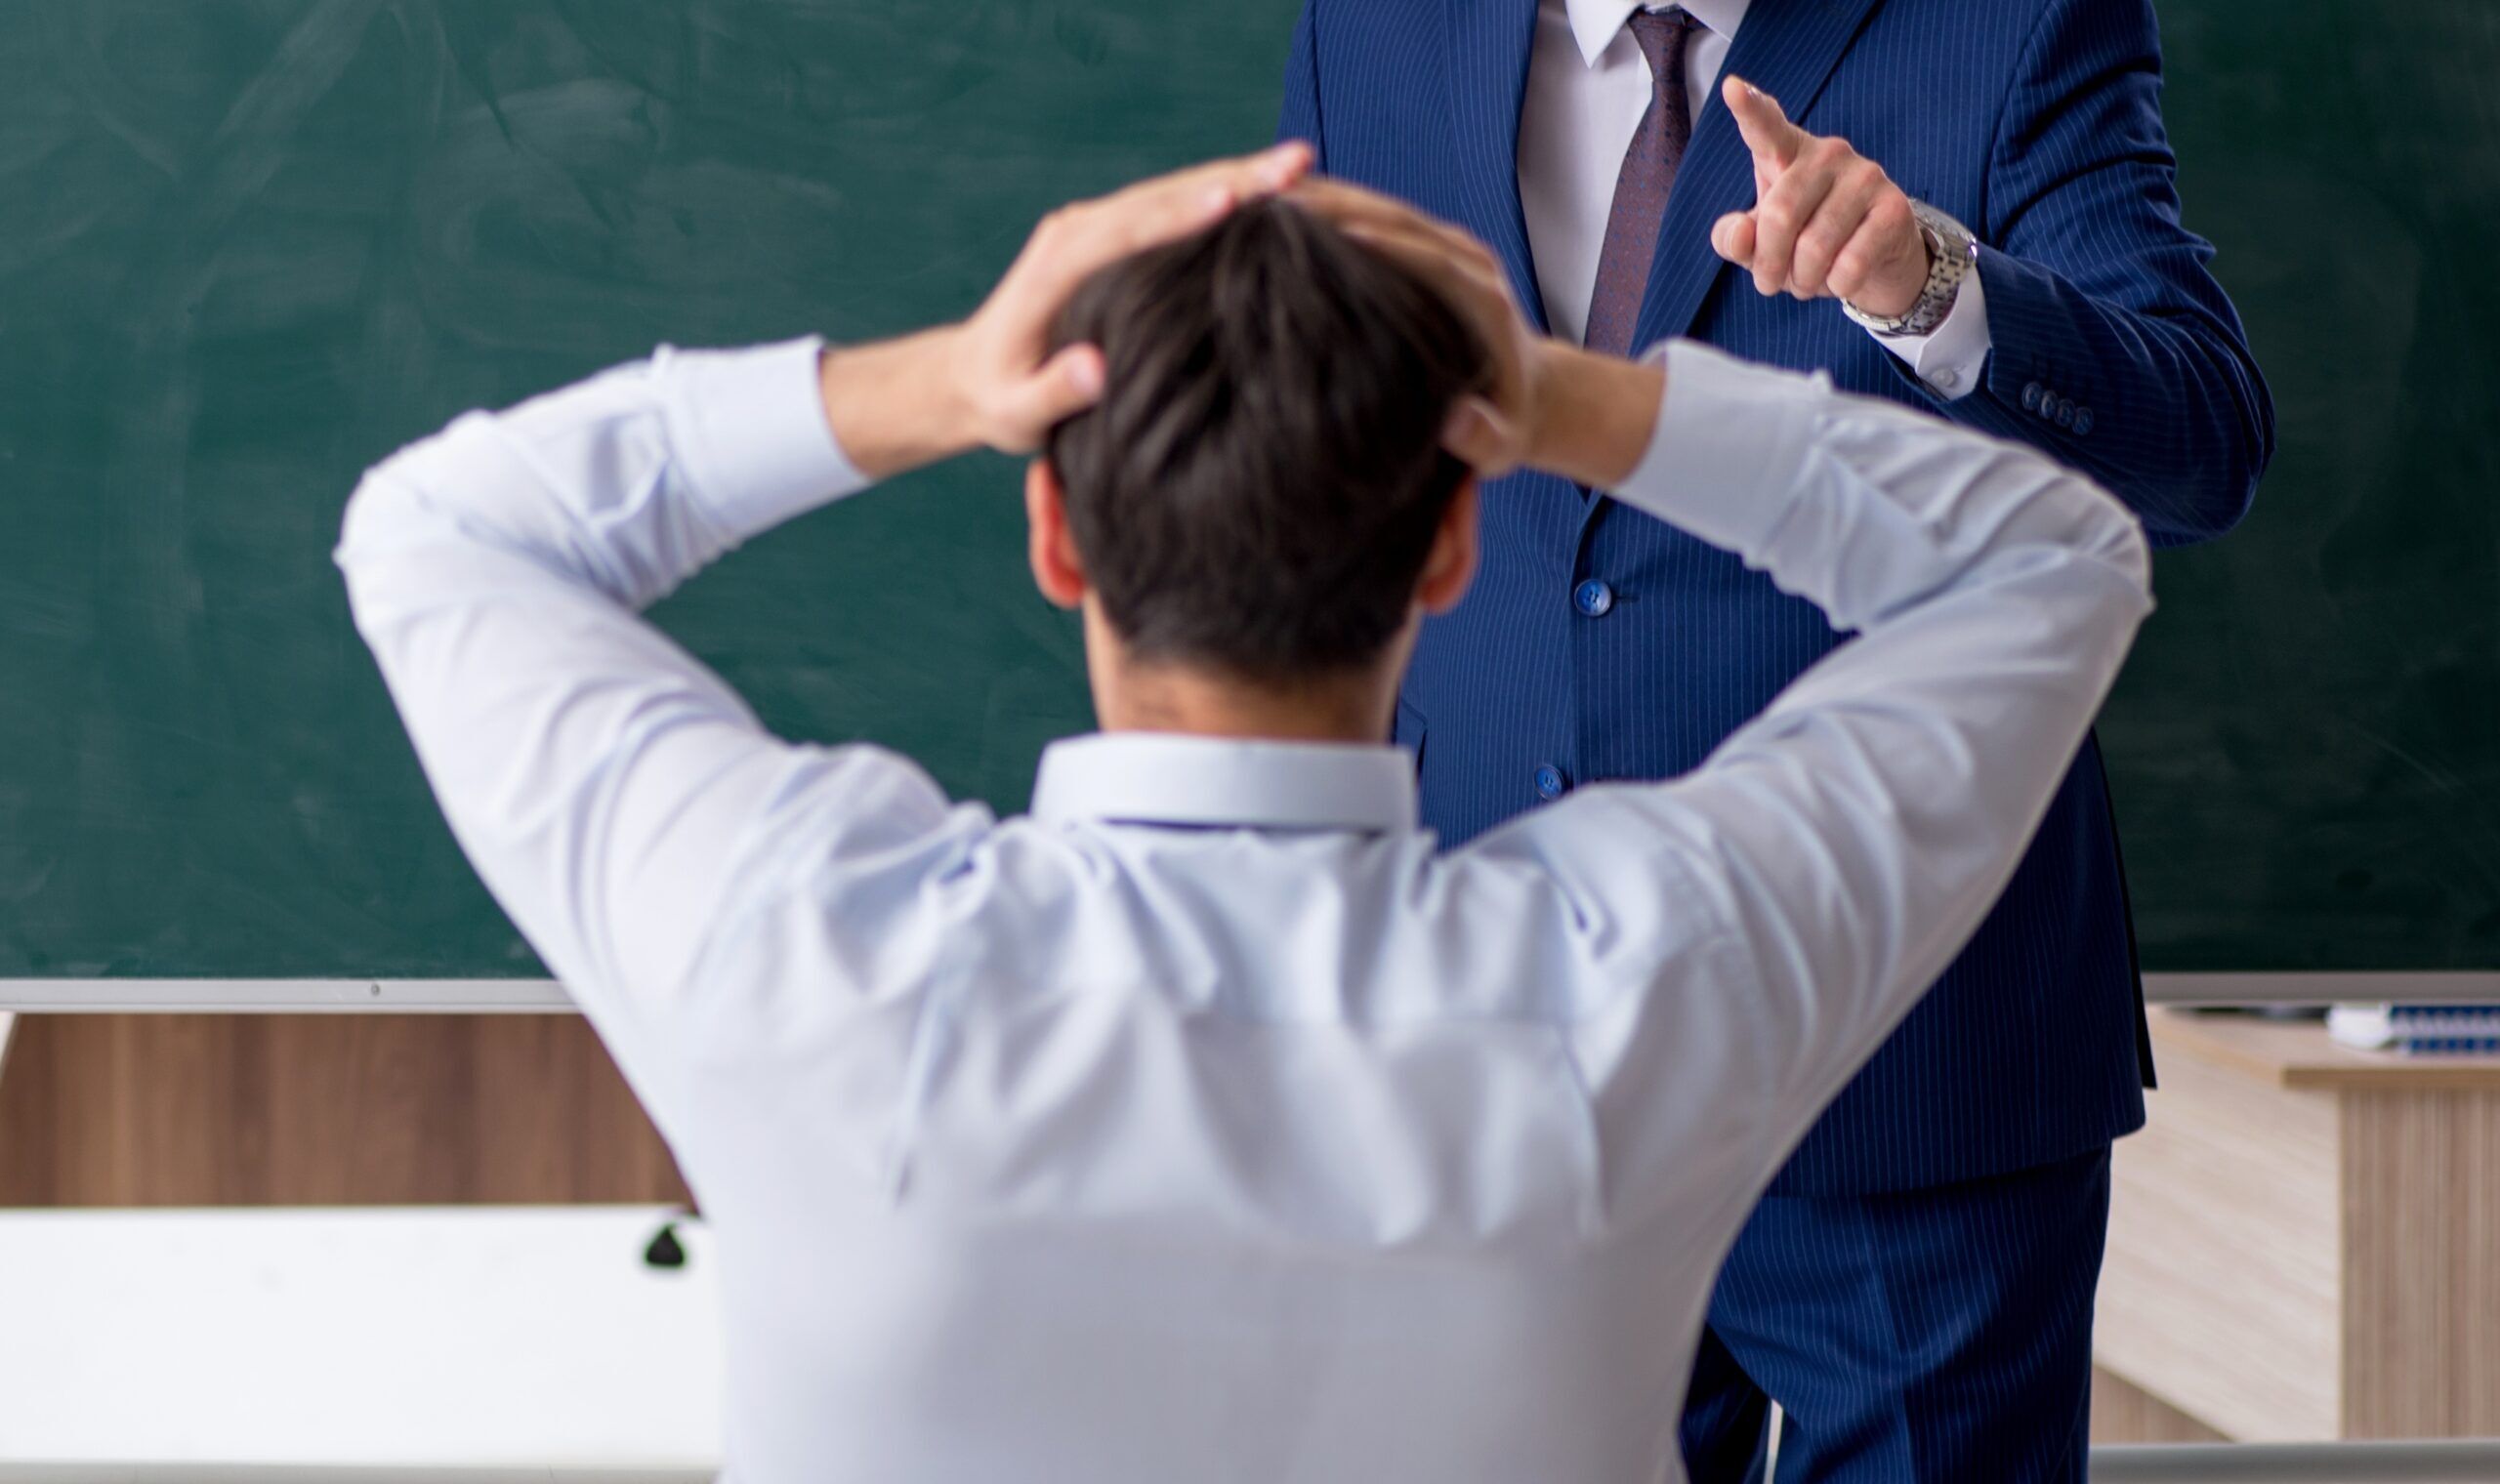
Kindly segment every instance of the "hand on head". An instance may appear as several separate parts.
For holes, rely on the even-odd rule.
[[[1724,216],[1713,226],[1712,245],[1723,259],[1752,271],[1758,291],[1767,296],[1784,291],[1800,300],[1836,296],[1869,313],[1889,318],[1907,313],[1915,305],[1930,273],[1929,252],[1905,192],[1844,140],[1813,136],[1790,121],[1775,98],[1731,75],[1721,92],[1753,157],[1758,201],[1752,210]]]
[[[1518,309],[1503,268],[1486,247],[1463,230],[1381,194],[1338,182],[1308,178],[1312,150],[1299,142],[1160,177],[1049,214],[981,308],[962,326],[953,352],[955,392],[980,442],[1007,452],[1030,452],[1057,422],[1094,404],[1104,392],[1101,351],[1088,344],[1049,350],[1050,323],[1078,285],[1111,262],[1208,227],[1244,200],[1281,192],[1430,280],[1475,325],[1494,362],[1489,393],[1465,399],[1452,417],[1450,451],[1488,476],[1516,467],[1525,458],[1537,377],[1537,335]]]
[[[1578,402],[1589,400],[1588,369],[1533,328],[1520,311],[1505,268],[1491,251],[1465,230],[1379,193],[1333,180],[1310,179],[1310,146],[1295,143],[1168,175],[1050,214],[977,313],[946,337],[947,383],[957,424],[979,441],[1006,452],[1031,452],[1057,423],[1095,404],[1102,397],[1104,366],[1099,348],[1083,344],[1051,350],[1051,324],[1078,286],[1112,262],[1209,227],[1243,201],[1280,192],[1424,279],[1470,322],[1491,361],[1485,392],[1459,399],[1443,436],[1449,451],[1486,478],[1536,461],[1579,478],[1627,469],[1655,405],[1654,383],[1635,380],[1613,389],[1631,412],[1613,437],[1594,435],[1588,406],[1563,407],[1549,387],[1559,376],[1573,375]]]
[[[1102,394],[1104,368],[1099,350],[1082,344],[1049,351],[1050,323],[1075,288],[1101,268],[1147,248],[1204,229],[1245,200],[1283,191],[1302,179],[1312,164],[1311,146],[1295,141],[1248,156],[1220,160],[1142,182],[1104,196],[1065,206],[1045,217],[986,301],[962,326],[953,351],[953,390],[978,440],[1008,453],[1029,452],[1055,423],[1093,404]]]

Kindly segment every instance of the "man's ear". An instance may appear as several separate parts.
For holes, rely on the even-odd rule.
[[[1025,480],[1025,501],[1028,518],[1028,556],[1036,587],[1049,601],[1064,609],[1079,607],[1089,588],[1067,520],[1062,489],[1047,458],[1036,457],[1028,462]]]
[[[1471,587],[1479,561],[1479,488],[1475,474],[1466,475],[1446,508],[1417,586],[1416,601],[1429,614],[1441,615],[1456,607]]]

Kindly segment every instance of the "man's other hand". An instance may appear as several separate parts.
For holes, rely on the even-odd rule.
[[[1423,277],[1473,324],[1490,358],[1485,390],[1454,406],[1442,440],[1451,453],[1488,479],[1528,464],[1595,487],[1608,487],[1631,472],[1649,441],[1664,382],[1660,367],[1589,352],[1539,334],[1521,312],[1504,267],[1487,247],[1465,230],[1386,196],[1335,181],[1312,180],[1293,189],[1290,197]]]
[[[1931,271],[1929,250],[1906,195],[1876,163],[1861,156],[1844,140],[1812,136],[1789,121],[1775,98],[1731,75],[1721,90],[1753,157],[1758,202],[1751,211],[1725,215],[1713,227],[1711,244],[1724,260],[1751,270],[1758,291],[1767,296],[1784,291],[1801,301],[1835,296],[1869,315],[1892,320],[1905,315],[1916,306]]]
[[[1290,197],[1429,282],[1472,324],[1489,358],[1483,394],[1464,398],[1454,410],[1444,440],[1451,452],[1486,477],[1498,475],[1524,463],[1532,448],[1541,388],[1542,340],[1519,309],[1504,268],[1488,247],[1465,230],[1382,194],[1337,181],[1314,179],[1295,187]]]

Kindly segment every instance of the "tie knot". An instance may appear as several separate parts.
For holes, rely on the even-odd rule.
[[[1655,78],[1663,82],[1671,78],[1680,82],[1685,48],[1690,33],[1699,23],[1680,7],[1663,11],[1641,10],[1633,12],[1627,22]]]

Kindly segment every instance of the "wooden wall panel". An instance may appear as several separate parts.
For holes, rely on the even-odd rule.
[[[2174,1053],[2165,1058],[2148,1127],[2115,1146],[2110,1232],[2099,1294],[2094,1352],[2099,1364],[2240,1442],[2287,1442],[2333,1438],[2338,1430],[2338,1122],[2333,1093],[2284,1092],[2212,1062]]]
[[[2347,1093],[2343,1108],[2344,1331],[2343,1425],[2350,1438],[2500,1435],[2500,1091],[2439,1093],[2380,1092]]]
[[[291,1016],[189,1015],[21,1016],[0,1090],[0,1205],[87,1206],[683,1202],[688,1198],[671,1158],[585,1021],[570,1015],[334,1015]]]

